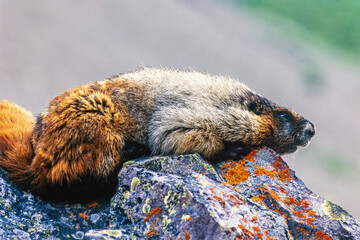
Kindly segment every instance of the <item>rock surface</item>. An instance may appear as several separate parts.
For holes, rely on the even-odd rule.
[[[261,148],[239,161],[227,161],[214,166],[210,165],[198,155],[189,155],[169,157],[156,157],[129,162],[124,167],[119,174],[120,183],[116,194],[109,203],[82,205],[77,205],[46,203],[28,193],[20,191],[7,180],[3,171],[0,171],[0,236],[6,239],[16,238],[21,239],[144,239],[360,239],[360,224],[339,206],[311,192],[279,156],[269,149]]]

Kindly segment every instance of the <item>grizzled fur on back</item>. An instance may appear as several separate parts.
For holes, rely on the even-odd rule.
[[[142,70],[131,73],[120,75],[121,78],[137,80],[147,84],[146,95],[152,96],[155,106],[152,116],[147,125],[149,139],[147,141],[154,153],[162,153],[164,154],[181,151],[171,140],[166,142],[168,134],[174,134],[178,132],[183,135],[186,131],[197,130],[204,130],[227,136],[228,140],[238,140],[239,136],[247,137],[236,129],[234,133],[236,136],[229,136],[231,129],[224,129],[222,124],[236,124],[238,129],[244,129],[246,133],[250,128],[257,133],[257,116],[250,114],[247,108],[247,103],[251,100],[251,96],[255,95],[248,87],[236,80],[230,78],[218,76],[213,76],[193,71],[189,71],[147,68]],[[236,114],[236,118],[230,117]],[[200,142],[198,138],[193,140]]]
[[[143,155],[199,153],[212,163],[227,159],[240,159],[254,148],[264,146],[272,148],[280,154],[294,152],[298,146],[306,146],[315,132],[314,125],[298,114],[278,105],[254,92],[239,81],[227,77],[215,76],[198,72],[159,68],[145,68],[136,71],[123,74],[101,81],[71,89],[59,95],[50,102],[46,111],[39,115],[35,124],[27,112],[13,103],[0,102],[5,110],[0,111],[0,120],[7,129],[21,129],[14,132],[16,137],[9,137],[8,130],[0,130],[0,165],[8,171],[10,179],[22,188],[47,199],[82,202],[108,198],[114,193],[117,181],[117,173],[125,161]],[[9,116],[13,110],[20,111],[15,122],[9,121]],[[25,154],[19,149],[15,152],[9,150],[20,141]],[[21,138],[25,134],[28,138]]]

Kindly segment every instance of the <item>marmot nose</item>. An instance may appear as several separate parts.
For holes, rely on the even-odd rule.
[[[301,128],[296,135],[296,145],[303,146],[307,146],[314,135],[315,133],[315,128],[313,124],[309,121],[308,120],[304,120],[300,126],[301,126]]]
[[[303,124],[302,134],[301,135],[301,139],[306,142],[307,141],[308,141],[314,136],[315,132],[315,128],[314,126],[310,121],[306,120],[305,120]]]

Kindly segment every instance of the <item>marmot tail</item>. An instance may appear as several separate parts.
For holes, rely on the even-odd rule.
[[[33,131],[35,120],[33,116],[30,112],[10,101],[5,100],[0,102],[0,166],[8,171],[8,178],[23,189],[27,189],[28,185],[31,181],[32,175],[29,169],[34,153],[31,143],[31,139]]]

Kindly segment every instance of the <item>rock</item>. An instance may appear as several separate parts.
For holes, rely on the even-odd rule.
[[[47,238],[56,239],[72,238],[77,239],[360,239],[360,224],[339,206],[311,192],[278,155],[266,148],[261,148],[239,161],[227,161],[214,166],[210,165],[198,155],[185,155],[169,157],[156,157],[127,162],[119,174],[120,183],[116,194],[109,203],[82,205],[72,205],[47,203],[19,190],[6,180],[4,173],[0,172],[0,234],[6,238],[33,239]]]
[[[4,172],[0,167],[0,239],[84,239],[85,233],[92,229],[108,229],[109,207],[109,203],[103,204],[96,203],[87,205],[76,204],[76,205],[49,203],[45,202],[30,194],[17,189],[11,182],[6,179]],[[118,216],[119,220],[122,217]],[[123,216],[124,220],[127,217]]]

